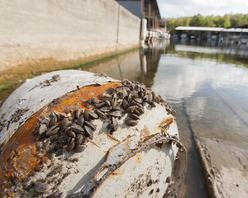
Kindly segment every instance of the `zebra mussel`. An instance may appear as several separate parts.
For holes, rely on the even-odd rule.
[[[96,129],[96,126],[92,122],[92,120],[97,119],[98,115],[92,111],[80,109],[77,109],[69,113],[64,113],[66,112],[60,113],[54,111],[42,118],[40,118],[40,124],[38,128],[35,132],[36,132],[40,140],[50,140],[50,145],[48,149],[50,153],[62,154],[64,146],[68,152],[74,151],[75,152],[80,152],[84,150],[86,146],[84,144],[87,138],[93,139],[93,133]]]
[[[59,155],[64,147],[69,152],[73,151],[76,152],[80,152],[84,150],[86,146],[85,143],[87,139],[93,139],[94,133],[96,126],[91,122],[96,119],[100,119],[107,123],[106,132],[112,134],[118,129],[119,125],[118,120],[124,116],[127,115],[124,122],[126,125],[132,127],[137,125],[141,116],[144,112],[145,107],[153,108],[159,103],[164,105],[169,114],[173,114],[175,113],[169,105],[159,96],[158,96],[152,91],[147,90],[145,85],[127,80],[121,81],[121,85],[115,88],[110,88],[96,98],[94,97],[82,102],[83,105],[88,107],[90,109],[75,109],[70,112],[62,112],[62,113],[54,111],[40,119],[40,124],[36,132],[40,139],[50,139],[51,143],[50,152],[58,152]]]

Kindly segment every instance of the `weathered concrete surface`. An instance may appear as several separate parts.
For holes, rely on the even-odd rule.
[[[139,42],[140,19],[135,16],[114,1],[104,0],[74,0],[69,2],[64,0],[60,1],[48,1],[50,0],[38,1],[12,0],[8,1],[0,0],[0,83],[15,77],[21,74],[23,70],[38,71],[49,71],[60,68],[80,64],[93,58],[98,58],[103,55],[138,46]]]

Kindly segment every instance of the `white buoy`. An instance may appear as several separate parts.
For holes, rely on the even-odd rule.
[[[14,197],[52,196],[71,197],[158,197],[169,196],[176,197],[183,181],[186,163],[186,152],[182,144],[178,141],[179,137],[177,126],[171,107],[154,93],[146,89],[144,85],[126,80],[120,81],[110,78],[103,74],[97,74],[81,71],[68,70],[48,73],[29,80],[12,93],[2,106],[0,110],[1,123],[2,127],[0,136],[1,148],[0,164],[1,168],[0,177],[1,193]],[[15,180],[15,185],[10,181]]]

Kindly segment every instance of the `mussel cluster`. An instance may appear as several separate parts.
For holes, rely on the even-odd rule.
[[[102,119],[105,124],[107,133],[111,134],[118,129],[118,120],[127,114],[125,120],[125,124],[129,126],[136,126],[140,117],[144,112],[144,107],[150,108],[155,107],[157,103],[163,104],[170,115],[175,113],[167,103],[159,96],[155,95],[155,93],[146,89],[145,85],[127,80],[123,80],[121,85],[115,88],[112,87],[108,89],[102,94],[96,98],[90,98],[86,101],[83,101],[83,105],[87,107],[90,110],[84,109],[77,109],[73,111],[65,112],[61,113],[54,111],[42,118],[40,120],[39,126],[36,131],[39,139],[47,140],[43,142],[50,142],[48,151],[54,153],[61,154],[66,144],[66,151],[82,152],[85,148],[85,140],[93,138],[93,134],[97,127],[91,122],[95,119]]]

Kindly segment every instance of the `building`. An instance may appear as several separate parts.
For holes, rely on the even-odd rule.
[[[141,18],[142,22],[141,27],[145,25],[143,24],[146,23],[146,39],[148,40],[153,39],[160,36],[165,32],[166,32],[166,28],[165,21],[162,20],[161,17],[158,5],[156,0],[116,0],[119,4],[128,10],[135,15]],[[142,35],[142,31],[141,29],[141,33]]]
[[[189,38],[190,39],[207,40],[216,41],[216,43],[223,44],[248,44],[248,31],[247,24],[246,26],[242,26],[237,28],[233,28],[213,27],[202,27],[182,26],[176,27],[176,32],[179,36],[181,39],[185,39]]]

